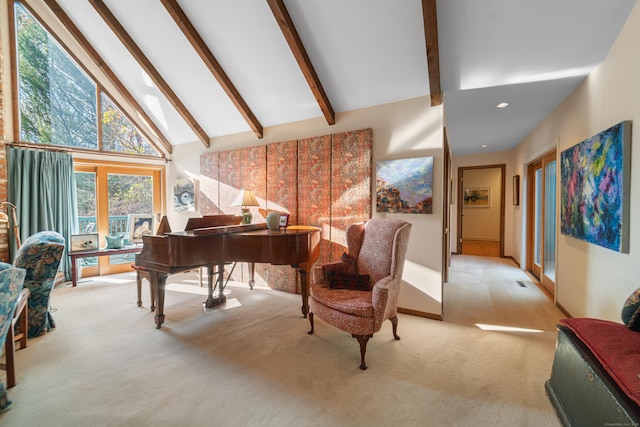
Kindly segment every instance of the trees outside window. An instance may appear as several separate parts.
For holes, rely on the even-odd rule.
[[[157,152],[112,100],[86,73],[20,2],[15,2],[15,11],[18,82],[19,95],[18,100],[20,119],[20,140],[27,142],[56,145],[88,150],[97,150],[149,156],[160,156]],[[98,133],[99,126],[98,117],[103,131]]]

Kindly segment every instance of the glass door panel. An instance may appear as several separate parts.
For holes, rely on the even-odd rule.
[[[106,244],[105,236],[123,235],[125,244],[129,244],[130,227],[129,222],[134,214],[145,215],[153,220],[164,212],[163,183],[164,166],[104,163],[84,160],[75,165],[78,194],[79,231],[91,228],[93,233],[99,234],[100,247],[104,248]],[[86,277],[132,271],[131,265],[135,260],[135,253],[82,259],[90,261],[93,265],[82,270],[82,276]]]
[[[96,181],[96,173],[92,171],[75,171],[78,217],[78,230],[79,234],[97,233],[97,210]],[[77,259],[80,277],[97,274],[98,270],[98,257],[86,257]]]
[[[153,216],[153,178],[149,175],[119,174],[107,174],[108,202],[108,232],[110,236],[119,235],[124,235],[125,244],[129,244],[129,239],[131,232],[129,222],[130,215],[135,214],[145,214]],[[108,257],[111,265],[122,264],[131,264],[135,259],[135,254],[122,254]]]
[[[527,221],[528,225],[527,234],[527,245],[528,249],[527,260],[527,269],[539,280],[541,285],[554,296],[555,290],[556,253],[556,215],[557,209],[556,186],[557,184],[555,151],[529,164],[528,173],[531,178],[529,187]]]
[[[533,247],[534,274],[539,278],[540,274],[541,256],[542,248],[541,241],[542,219],[542,170],[538,166],[535,170],[534,181],[534,220],[533,224],[534,228],[533,240],[534,238]]]
[[[556,160],[548,162],[545,166],[545,188],[544,239],[544,262],[543,277],[555,283],[555,277],[556,235]]]

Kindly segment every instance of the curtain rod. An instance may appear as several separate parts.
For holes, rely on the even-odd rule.
[[[110,152],[87,150],[67,148],[66,147],[54,146],[46,144],[40,144],[25,142],[8,142],[4,145],[19,148],[25,148],[37,150],[57,152],[67,152],[71,154],[80,154],[78,155],[86,154],[103,156],[124,157],[137,159],[146,158],[153,160],[162,160],[166,163],[171,161],[164,156],[144,156],[128,153]]]
[[[5,144],[12,147],[21,148],[27,148],[31,149],[47,151],[62,152],[70,152],[69,148],[58,147],[49,145],[29,143],[25,142],[10,142]]]

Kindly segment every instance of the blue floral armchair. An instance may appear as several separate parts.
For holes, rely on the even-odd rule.
[[[10,326],[11,328],[15,309],[18,301],[18,297],[23,287],[23,283],[25,276],[25,270],[12,267],[10,264],[0,263],[0,344],[0,349],[4,347],[4,343],[7,337]],[[11,403],[8,399],[6,387],[1,378],[0,381],[0,412],[6,410]]]
[[[24,286],[30,290],[30,295],[28,301],[28,317],[29,323],[28,334],[29,338],[39,336],[55,326],[49,310],[49,301],[55,279],[65,247],[65,240],[59,233],[52,231],[43,231],[34,234],[25,240],[16,255],[14,266],[26,270]]]

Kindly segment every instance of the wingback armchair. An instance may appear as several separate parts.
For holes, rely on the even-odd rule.
[[[56,326],[49,311],[49,299],[54,286],[55,278],[60,266],[60,262],[65,248],[65,240],[59,233],[52,231],[41,231],[32,235],[25,240],[16,255],[14,266],[26,270],[24,286],[30,290],[30,295],[28,299],[28,338],[39,336]]]
[[[1,263],[0,269],[0,349],[7,338],[9,330],[12,326],[15,310],[18,302],[18,298],[23,288],[23,283],[25,276],[25,270],[11,267],[11,264]],[[6,386],[0,377],[0,412],[4,411],[11,403],[8,399]],[[7,370],[14,368],[7,366]],[[6,355],[7,359],[10,356]]]
[[[348,251],[343,257],[341,262],[328,264],[314,271],[314,279],[310,288],[309,317],[311,328],[307,333],[314,334],[314,317],[318,317],[331,325],[349,333],[359,342],[361,356],[360,369],[366,369],[365,356],[367,343],[374,333],[380,330],[384,321],[389,319],[392,324],[394,339],[399,340],[397,333],[397,306],[404,263],[412,224],[405,221],[396,219],[381,219],[377,218],[349,226],[346,232]]]

